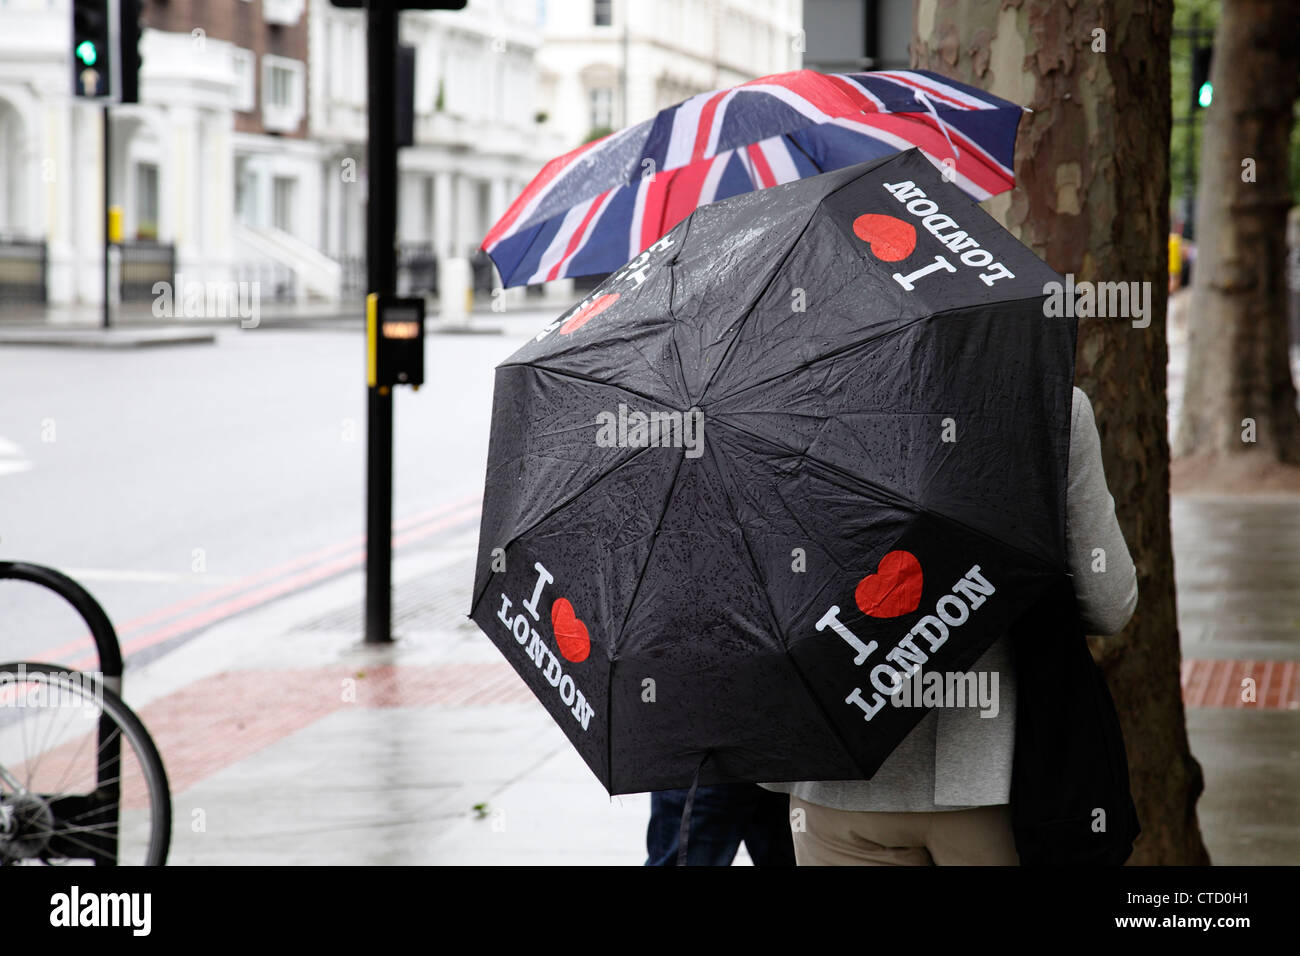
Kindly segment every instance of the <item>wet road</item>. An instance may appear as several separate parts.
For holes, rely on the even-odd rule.
[[[261,599],[311,583],[360,561],[364,523],[365,435],[364,349],[359,331],[223,329],[216,345],[118,350],[11,348],[0,350],[0,376],[6,394],[0,412],[0,558],[49,564],[74,574],[102,601],[129,651],[152,654],[192,630]],[[406,541],[477,523],[475,500],[483,485],[493,368],[537,323],[511,318],[511,335],[429,337],[426,352],[426,386],[418,393],[399,389],[395,405],[395,517]],[[71,610],[27,584],[0,581],[0,656],[88,663],[84,629]]]

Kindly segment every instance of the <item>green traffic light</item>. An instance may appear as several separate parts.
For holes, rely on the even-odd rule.
[[[1211,83],[1208,81],[1202,84],[1198,92],[1198,103],[1200,107],[1206,108],[1211,104],[1213,96],[1213,88]]]
[[[88,40],[80,43],[76,49],[76,54],[79,60],[86,66],[93,66],[97,60],[97,50],[93,42]]]

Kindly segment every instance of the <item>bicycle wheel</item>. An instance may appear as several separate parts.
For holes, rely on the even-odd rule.
[[[139,719],[118,696],[92,675],[42,663],[0,663],[0,865],[30,864],[161,865],[166,861],[171,832],[171,803],[165,771],[156,747]]]

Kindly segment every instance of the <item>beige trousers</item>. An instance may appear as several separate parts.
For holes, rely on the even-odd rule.
[[[951,811],[923,812],[873,812],[843,811],[801,801],[791,795],[791,821],[796,860],[798,866],[837,865],[927,866],[934,865],[1018,865],[1008,804]]]

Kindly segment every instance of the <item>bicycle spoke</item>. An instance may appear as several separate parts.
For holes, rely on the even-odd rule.
[[[9,751],[0,767],[0,796],[15,803],[18,825],[0,846],[0,850],[13,854],[0,863],[107,861],[118,863],[153,864],[164,862],[170,837],[171,813],[165,773],[155,747],[137,718],[113,692],[97,693],[96,686],[48,665],[27,664],[29,680],[46,686],[50,694],[23,719],[0,726],[0,740]],[[13,760],[12,747],[22,746],[21,760]],[[84,725],[88,704],[94,707]],[[123,805],[128,799],[134,809],[127,811]],[[10,665],[15,674],[24,664]]]

